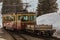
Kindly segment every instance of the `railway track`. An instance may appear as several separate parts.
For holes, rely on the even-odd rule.
[[[60,38],[54,37],[48,37],[43,39],[47,40],[60,40]]]
[[[8,35],[12,35],[10,36],[15,40],[28,40],[26,38],[19,33],[17,32],[19,31],[17,31],[5,30],[10,34]]]
[[[8,35],[12,35],[10,36],[15,40],[60,40],[60,38],[54,37],[43,37],[36,35],[34,35],[30,33],[31,34],[27,33],[29,34],[25,33],[21,33],[18,31],[13,31],[5,30],[10,34]]]
[[[24,35],[28,35],[24,37],[28,38],[27,37],[31,39],[32,40],[60,40],[60,38],[59,38],[52,36],[48,37],[50,36],[41,36],[30,33],[29,35],[29,33]]]
[[[45,37],[37,36],[33,36],[29,35],[31,36],[27,35],[29,36],[24,36],[29,40],[29,39],[32,40],[60,40],[60,38],[54,37]]]

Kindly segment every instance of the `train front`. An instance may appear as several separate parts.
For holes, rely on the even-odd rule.
[[[4,14],[2,15],[2,19],[3,23],[2,21],[3,25],[3,28],[12,30],[14,28],[13,25],[13,23],[14,25],[16,21],[15,20],[15,15],[11,14]]]

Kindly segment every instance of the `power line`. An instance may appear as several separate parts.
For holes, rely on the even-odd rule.
[[[9,4],[5,5],[7,4],[0,5],[1,6],[22,6],[19,4],[24,4],[28,5],[30,3],[20,3],[18,4]]]

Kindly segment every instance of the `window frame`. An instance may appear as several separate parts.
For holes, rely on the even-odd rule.
[[[15,21],[15,16],[12,16],[13,18],[11,18],[8,16],[5,17],[5,21]],[[7,18],[8,17],[8,18]],[[14,19],[13,19],[14,18]]]
[[[23,21],[29,21],[29,16],[27,15],[23,15],[22,14]],[[24,20],[24,16],[27,18],[25,19]]]
[[[29,18],[30,21],[32,21],[36,18],[35,17],[34,15],[30,15]],[[34,18],[33,19],[33,17],[34,17]]]

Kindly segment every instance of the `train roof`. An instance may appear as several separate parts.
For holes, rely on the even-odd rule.
[[[34,14],[36,13],[30,12],[17,12],[17,14]]]
[[[17,14],[36,14],[33,12],[29,12],[26,10],[20,10],[22,11],[12,12],[4,12],[6,13],[2,12],[1,14],[14,14],[12,13]]]
[[[37,14],[33,12],[18,12],[16,13],[3,13],[6,14]]]

